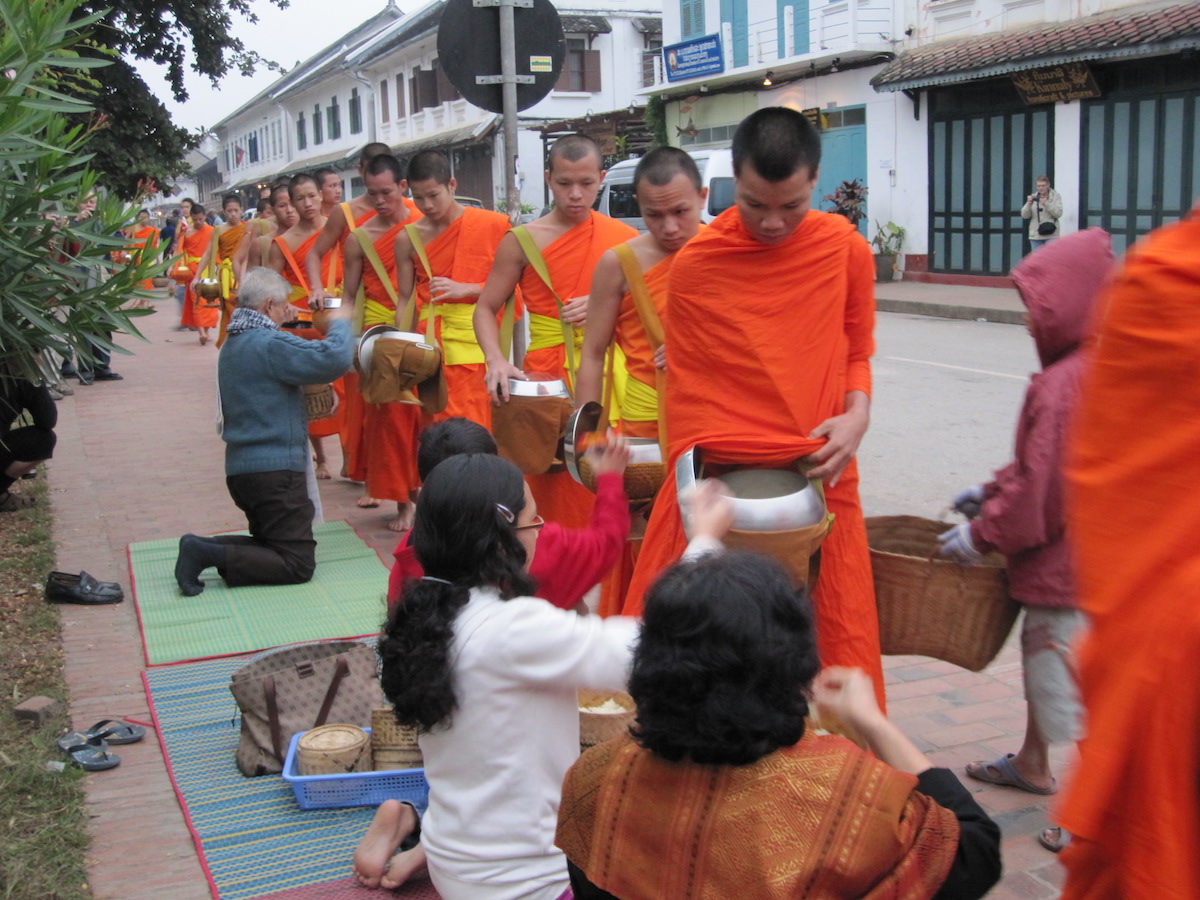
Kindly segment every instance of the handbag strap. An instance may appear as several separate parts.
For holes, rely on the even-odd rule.
[[[268,722],[273,752],[276,758],[282,762],[284,758],[284,754],[282,750],[282,739],[281,726],[278,713],[276,686],[274,676],[268,675],[263,679],[263,688],[266,702]]]
[[[399,310],[398,294],[373,243],[363,228],[355,228],[352,232],[356,237],[365,257],[371,264],[377,276],[383,285],[394,306]],[[410,324],[410,330],[415,330],[416,299],[415,282],[414,289],[402,313],[402,320]]]
[[[435,300],[432,293],[432,281],[434,277],[424,244],[415,224],[406,224],[404,228],[421,263],[430,284],[430,302],[426,320],[425,343],[438,347],[434,325],[435,315]],[[416,287],[416,282],[414,277],[414,294]]]
[[[533,237],[525,225],[513,227],[510,232],[516,237],[527,260],[549,290],[556,304],[562,331],[564,348],[566,352],[568,383],[572,388],[576,370],[574,326],[562,319],[563,304],[554,287],[544,258]]]
[[[286,260],[299,280],[298,285],[307,292],[309,290],[307,280],[304,271],[298,264],[283,236],[274,238],[274,243],[279,246]]]
[[[338,692],[341,683],[349,672],[349,666],[344,656],[338,656],[332,676],[316,720],[313,727],[319,727],[325,724]]]

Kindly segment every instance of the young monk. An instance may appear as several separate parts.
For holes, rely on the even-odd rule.
[[[328,218],[342,200],[343,191],[341,177],[331,168],[320,168],[313,175],[317,183],[321,199],[321,214]]]
[[[132,261],[136,264],[142,260],[147,253],[153,254],[157,250],[159,242],[159,230],[150,225],[150,216],[149,211],[143,208],[137,213],[135,225],[125,232],[132,242],[130,249]],[[153,286],[151,279],[144,279],[139,286],[144,290],[151,290]]]
[[[1084,378],[1067,465],[1067,510],[1082,609],[1091,623],[1078,660],[1087,734],[1058,820],[1073,838],[1061,855],[1067,873],[1063,900],[1183,900],[1195,897],[1200,883],[1200,682],[1200,507],[1193,492],[1200,474],[1200,314],[1200,209],[1197,205],[1183,221],[1163,227],[1133,246],[1100,302],[1101,315]]]
[[[248,238],[245,268],[264,265],[275,238],[284,234],[298,223],[299,217],[290,200],[288,184],[284,182],[274,186],[271,190],[270,199],[273,212],[273,228],[258,236],[252,236]]]
[[[375,207],[376,215],[351,232],[345,243],[344,291],[347,297],[357,297],[361,285],[364,306],[361,316],[363,330],[378,324],[394,324],[407,299],[399,299],[396,290],[396,240],[404,225],[415,220],[404,201],[405,181],[400,163],[389,154],[373,157],[366,167],[363,175],[368,194]],[[402,532],[412,527],[413,508],[412,499],[420,483],[416,462],[416,446],[421,424],[420,406],[393,402],[366,405],[364,436],[366,479],[365,500],[385,499],[397,502],[397,515],[387,523],[391,531]]]
[[[272,194],[268,193],[266,197],[260,199],[257,204],[255,217],[246,222],[246,229],[243,235],[243,239],[234,256],[234,272],[236,279],[240,281],[249,265],[249,258],[250,248],[255,244],[257,239],[275,232],[277,227],[274,205]]]
[[[621,406],[620,432],[625,436],[658,440],[664,424],[659,421],[665,372],[656,366],[655,356],[662,346],[662,323],[666,316],[667,285],[676,253],[698,232],[707,191],[694,161],[684,150],[661,146],[643,157],[635,170],[634,189],[648,232],[606,252],[595,267],[588,303],[587,320],[575,399],[577,407],[588,402],[603,402],[605,364],[610,345],[615,341],[620,350],[627,375]],[[625,554],[604,583],[599,612],[604,615],[620,612],[646,524],[647,510],[636,515]],[[651,305],[646,321],[632,293],[634,285]]]
[[[194,203],[191,209],[191,225],[182,242],[183,254],[194,273],[200,273],[199,263],[206,254],[215,229],[206,222],[207,213],[203,206]],[[194,290],[197,279],[194,275],[191,283],[187,286],[184,305],[183,325],[197,328],[199,332],[199,343],[203,346],[209,341],[209,330],[217,326],[220,308],[206,306],[210,301],[205,300],[197,295]]]
[[[449,161],[443,154],[433,150],[420,152],[409,163],[408,186],[422,217],[398,234],[395,252],[399,297],[408,298],[415,282],[422,322],[435,315],[435,333],[442,350],[448,394],[447,409],[434,417],[436,421],[460,417],[491,427],[490,398],[486,393],[484,355],[475,338],[472,322],[475,302],[483,288],[499,244],[509,228],[508,218],[500,213],[462,206],[455,199],[456,180],[452,177]],[[430,268],[427,272],[414,240],[422,247]],[[406,331],[412,324],[397,320],[397,326]]]
[[[884,697],[874,590],[853,457],[869,423],[870,357],[874,348],[873,260],[869,246],[844,218],[810,209],[820,158],[820,136],[802,114],[777,106],[756,111],[739,126],[733,142],[736,204],[678,252],[673,270],[688,277],[670,280],[665,342],[668,367],[665,414],[669,427],[667,478],[652,513],[623,611],[639,614],[644,593],[659,572],[678,559],[686,543],[675,489],[674,466],[680,454],[698,444],[711,462],[749,465],[786,465],[801,457],[812,466],[808,477],[824,480],[827,504],[837,518],[824,544],[814,603],[822,663],[861,668],[873,679],[881,705]],[[749,282],[762,288],[747,292]]]
[[[604,176],[600,147],[591,138],[580,134],[563,136],[552,144],[544,177],[554,197],[554,210],[526,227],[544,261],[554,287],[553,293],[530,263],[515,234],[504,237],[474,314],[474,330],[487,362],[486,386],[495,403],[507,402],[509,378],[527,379],[526,373],[565,379],[572,385],[575,375],[569,362],[578,355],[578,330],[585,326],[591,274],[604,251],[637,235],[634,229],[592,210]],[[529,484],[544,514],[568,527],[581,527],[586,523],[592,503],[592,495],[565,472],[529,476]],[[497,315],[518,284],[530,315],[530,345],[522,363],[524,371],[510,363],[501,350]],[[564,322],[572,336],[570,355],[564,341]],[[563,302],[560,312],[554,294]]]
[[[242,208],[239,196],[231,193],[222,197],[222,207],[225,223],[215,227],[214,234],[193,282],[200,277],[215,277],[221,282],[221,305],[217,341],[218,348],[223,344],[229,320],[236,305],[237,287],[234,265],[234,257],[247,231],[246,225],[242,218]]]

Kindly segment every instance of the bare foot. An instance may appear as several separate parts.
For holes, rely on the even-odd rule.
[[[419,843],[409,850],[396,854],[392,857],[379,885],[385,889],[394,890],[413,878],[427,875],[427,859],[423,848]]]
[[[206,345],[209,339],[207,332],[201,332],[199,336],[199,342],[201,346]]]
[[[376,508],[380,505],[380,501],[365,492],[358,500],[356,504],[359,508]]]
[[[332,477],[325,463],[321,462],[316,465],[315,472],[315,477],[320,480],[328,480]]]
[[[390,865],[394,851],[416,826],[415,813],[411,807],[394,799],[387,799],[378,809],[369,827],[355,850],[353,861],[354,876],[367,888],[378,888],[385,873],[390,874]]]
[[[389,530],[399,533],[406,532],[412,529],[415,512],[415,507],[411,502],[397,503],[397,516],[387,521]]]

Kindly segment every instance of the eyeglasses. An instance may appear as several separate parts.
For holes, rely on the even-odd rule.
[[[536,515],[533,520],[533,521],[527,524],[514,526],[514,530],[518,530],[531,529],[535,531],[540,531],[546,523],[542,516]]]

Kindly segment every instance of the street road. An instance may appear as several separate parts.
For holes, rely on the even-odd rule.
[[[882,313],[877,316],[872,422],[859,451],[860,491],[866,515],[912,514],[935,518],[960,488],[990,479],[991,473],[1011,460],[1016,421],[1030,374],[1039,370],[1034,343],[1022,326]]]

